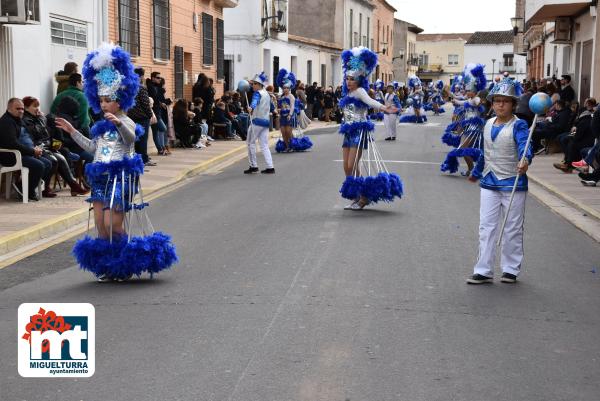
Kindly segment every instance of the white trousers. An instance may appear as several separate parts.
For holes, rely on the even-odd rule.
[[[273,168],[273,162],[269,147],[268,135],[269,133],[269,127],[263,127],[252,124],[247,134],[248,158],[250,167],[258,167],[256,153],[256,141],[258,140],[265,162],[267,168]]]
[[[479,254],[477,262],[474,268],[474,273],[493,278],[493,273],[496,254],[496,245],[505,213],[508,207],[511,192],[495,191],[481,188],[479,238]],[[501,258],[500,262],[503,273],[508,273],[518,276],[524,255],[523,246],[523,229],[526,195],[526,191],[515,192],[513,203],[509,212],[501,245]]]
[[[386,132],[387,137],[396,137],[396,133],[397,121],[398,116],[395,114],[384,114],[384,125]]]

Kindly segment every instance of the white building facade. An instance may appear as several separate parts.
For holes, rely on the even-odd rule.
[[[47,112],[56,93],[55,73],[63,68],[66,62],[73,61],[77,63],[80,71],[87,53],[108,39],[108,23],[107,19],[108,5],[107,0],[90,0],[86,1],[70,0],[54,0],[50,1],[29,2],[36,8],[33,13],[35,21],[24,22],[14,21],[4,22],[0,19],[0,92],[0,105],[4,108],[9,98],[31,96],[40,99],[42,111]]]
[[[504,72],[508,72],[513,77],[521,81],[527,77],[527,57],[514,53],[513,40],[513,31],[503,31],[485,32],[479,31],[474,33],[464,45],[464,64],[475,63],[480,63],[485,65],[485,72],[487,80],[493,80],[494,76]]]
[[[237,82],[243,79],[250,79],[256,74],[263,71],[267,74],[270,84],[275,85],[274,80],[280,67],[293,71],[297,78],[305,83],[317,82],[321,86],[335,86],[341,82],[340,56],[341,52],[341,34],[338,29],[339,41],[332,35],[324,39],[319,36],[318,27],[314,35],[308,35],[305,24],[315,23],[320,17],[316,11],[314,20],[306,16],[309,9],[314,11],[318,4],[308,7],[312,1],[290,3],[286,1],[270,0],[243,0],[235,9],[224,9],[225,41],[225,60],[230,63],[231,85],[226,90],[236,89]],[[334,0],[332,4],[327,5],[334,20],[342,21],[343,0]],[[277,17],[278,11],[282,15],[281,20]],[[301,15],[297,14],[301,8]]]
[[[600,35],[598,16],[599,5],[596,1],[554,0],[526,0],[524,6],[524,21],[527,28],[524,34],[526,45],[531,55],[533,46],[537,46],[529,71],[530,78],[549,78],[553,76],[559,77],[565,74],[570,75],[577,99],[581,102],[591,96],[599,96],[600,86],[600,67],[598,63],[600,56],[598,49],[598,39]],[[534,44],[533,40],[534,36],[537,40]],[[538,49],[543,46],[543,52]]]

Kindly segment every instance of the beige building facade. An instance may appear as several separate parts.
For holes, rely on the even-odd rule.
[[[469,39],[472,33],[449,33],[445,34],[421,34],[417,35],[416,48],[416,55],[418,63],[417,75],[425,82],[434,82],[440,78],[446,84],[450,84],[450,81],[454,75],[461,73],[465,65],[464,58],[464,45]]]

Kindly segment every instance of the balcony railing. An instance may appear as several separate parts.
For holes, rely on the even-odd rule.
[[[507,65],[507,64],[500,63],[499,67],[499,71],[502,72],[507,72],[512,73],[516,72],[516,65],[513,63]]]
[[[422,72],[443,72],[442,64],[423,64],[419,66],[419,71]]]

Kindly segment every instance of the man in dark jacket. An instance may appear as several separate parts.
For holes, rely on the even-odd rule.
[[[41,178],[47,175],[46,166],[39,158],[42,155],[43,149],[39,147],[32,147],[24,145],[19,142],[19,138],[21,133],[22,124],[21,120],[24,113],[24,106],[22,101],[17,98],[11,98],[8,103],[7,107],[7,111],[0,119],[0,148],[20,151],[22,159],[23,166],[29,168],[28,186],[28,198],[32,200],[38,200],[35,190]],[[0,153],[0,164],[7,166],[13,166],[16,162],[15,154],[10,153]]]
[[[134,122],[142,126],[144,130],[144,134],[135,143],[135,149],[136,153],[140,154],[145,165],[150,166],[155,166],[157,163],[151,162],[147,152],[148,135],[150,127],[150,120],[152,116],[152,110],[150,106],[148,91],[143,84],[143,79],[146,71],[140,66],[133,71],[140,77],[140,86],[135,99],[135,106],[129,110],[127,114]]]
[[[570,126],[571,111],[569,107],[566,107],[565,100],[561,99],[556,102],[555,109],[557,113],[551,119],[551,121],[541,127],[535,129],[532,136],[532,144],[534,152],[538,154],[546,149],[541,144],[541,140],[544,139],[547,141],[555,138],[562,133],[569,132],[571,127]]]
[[[559,93],[561,100],[565,101],[567,108],[571,103],[575,98],[575,94],[574,90],[571,85],[571,75],[562,75],[561,84],[561,89]]]

